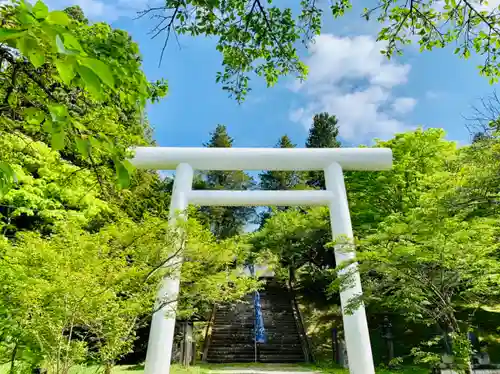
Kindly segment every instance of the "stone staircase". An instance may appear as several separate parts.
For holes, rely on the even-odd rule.
[[[211,335],[206,358],[207,362],[214,363],[261,362],[266,363],[288,363],[305,362],[300,336],[297,327],[288,290],[277,283],[270,281],[260,293],[262,310],[267,339],[266,344],[259,344],[255,348],[254,339],[254,308],[252,295],[248,295],[243,302],[231,305],[222,305],[217,307],[214,318]]]
[[[249,295],[240,303],[229,305],[218,305],[215,313],[206,360],[207,362],[216,363],[243,362],[255,362],[254,333],[254,321],[252,296]]]

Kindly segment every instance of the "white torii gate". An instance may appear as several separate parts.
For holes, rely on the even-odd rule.
[[[163,170],[176,170],[170,208],[170,221],[175,224],[177,211],[184,212],[189,204],[211,206],[328,206],[330,211],[331,230],[333,238],[343,237],[352,240],[353,235],[343,174],[343,170],[384,170],[392,168],[392,150],[383,148],[186,148],[153,147],[140,147],[135,149],[135,156],[131,161],[137,168]],[[193,176],[193,169],[227,171],[241,170],[254,171],[267,170],[290,171],[324,171],[327,190],[279,191],[224,191],[192,190]],[[374,369],[368,328],[364,306],[362,305],[350,314],[343,312],[350,299],[362,293],[360,278],[355,263],[343,270],[354,276],[348,286],[340,292],[346,343],[350,374],[374,374]],[[145,374],[169,374],[175,325],[175,302],[168,306],[174,311],[167,313],[166,306],[153,313],[145,366]],[[176,300],[179,292],[180,272],[176,276],[165,277],[158,292],[158,300]],[[336,264],[352,260],[355,255],[354,251],[342,250],[344,245],[338,243],[335,247]]]

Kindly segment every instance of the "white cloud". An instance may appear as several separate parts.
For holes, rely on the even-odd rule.
[[[51,9],[63,9],[68,6],[77,5],[81,7],[86,17],[92,21],[104,21],[111,22],[116,20],[121,17],[127,17],[131,18],[136,17],[138,11],[147,9],[148,7],[158,5],[160,0],[119,0],[115,1],[109,0],[47,0],[46,2]]]
[[[417,103],[417,100],[413,98],[409,97],[399,97],[394,100],[392,104],[392,108],[395,113],[401,114],[405,114],[411,112]]]
[[[476,3],[476,7],[478,10],[490,12],[498,9],[500,5],[500,0],[491,0],[487,1],[474,1],[471,3]]]
[[[430,90],[425,93],[425,98],[429,100],[433,100],[436,99],[441,98],[445,95],[441,92],[433,91],[434,90]]]
[[[322,34],[316,38],[315,43],[310,46],[310,54],[306,61],[310,72],[306,82],[293,84],[292,91],[303,94],[307,102],[301,107],[293,109],[290,113],[290,119],[295,122],[300,122],[309,128],[313,114],[322,111],[326,111],[337,116],[339,120],[341,136],[347,140],[365,140],[369,137],[378,136],[388,136],[409,127],[398,116],[410,112],[416,104],[416,99],[408,97],[394,97],[393,88],[407,82],[411,66],[386,59],[379,51],[385,46],[382,42],[377,42],[373,36],[338,37],[331,34]]]
[[[116,20],[119,16],[119,9],[113,5],[109,4],[96,0],[77,0],[73,2],[73,5],[77,5],[81,7],[86,17],[92,20],[97,19],[101,19],[105,18],[109,20]]]

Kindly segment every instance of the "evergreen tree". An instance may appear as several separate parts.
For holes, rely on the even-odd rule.
[[[295,188],[302,183],[302,177],[301,173],[294,171],[265,171],[259,175],[260,179],[260,188],[264,190],[290,190]],[[291,142],[290,138],[286,134],[280,138],[275,147],[278,148],[294,148],[297,146]]]
[[[263,190],[287,190],[298,189],[303,184],[303,173],[292,171],[265,171],[259,175],[260,181],[260,188]],[[297,146],[291,142],[290,138],[286,134],[280,138],[275,147],[278,148],[294,148]],[[267,209],[259,215],[261,227],[271,215],[271,209]],[[277,207],[278,211],[283,211],[287,209],[287,207]]]
[[[310,128],[308,138],[306,142],[306,148],[339,148],[341,145],[337,138],[339,132],[338,125],[338,121],[335,115],[331,115],[325,112],[324,113],[316,114],[313,119],[312,127]],[[312,171],[308,173],[307,184],[312,187],[317,188],[324,189],[325,187],[324,175],[322,171]]]
[[[246,224],[255,221],[256,217],[255,208],[251,207],[201,207],[200,212],[200,219],[209,226],[214,235],[219,239],[230,237],[238,234],[242,232]],[[209,171],[200,174],[197,178],[196,184],[199,189],[222,190],[247,190],[253,188],[255,184],[252,177],[242,171]],[[210,140],[203,145],[206,147],[220,147],[227,148],[232,147],[233,139],[228,135],[226,126],[222,125],[217,125],[215,131],[210,134],[211,136]]]

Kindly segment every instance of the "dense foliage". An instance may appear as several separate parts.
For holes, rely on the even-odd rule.
[[[0,129],[2,133],[20,133],[49,143],[54,150],[61,150],[63,157],[79,166],[92,167],[99,176],[103,169],[115,168],[119,183],[126,187],[130,180],[131,164],[123,159],[129,146],[150,142],[143,109],[148,100],[154,101],[165,95],[167,85],[163,82],[149,83],[141,69],[141,60],[137,46],[125,32],[112,29],[109,25],[102,23],[91,25],[72,17],[76,12],[49,11],[46,5],[39,0],[34,6],[21,0],[13,5],[5,5],[0,8],[1,27],[0,31],[1,101],[0,112],[2,119]],[[4,190],[11,185],[14,177],[9,164],[4,163],[0,175]]]
[[[33,5],[22,2],[0,7],[0,48],[0,170],[0,279],[3,286],[0,292],[0,364],[9,363],[12,372],[27,372],[39,366],[55,373],[66,373],[77,363],[98,363],[109,369],[122,356],[131,350],[138,331],[147,324],[153,311],[154,299],[159,280],[173,271],[169,260],[182,251],[187,261],[182,264],[183,291],[178,300],[179,315],[185,319],[197,314],[203,317],[214,302],[238,299],[257,285],[252,279],[237,276],[239,267],[245,261],[247,248],[236,240],[220,242],[194,219],[185,224],[186,236],[179,238],[167,225],[171,180],[161,180],[156,172],[133,170],[125,159],[127,147],[152,143],[150,126],[144,113],[146,101],[156,101],[166,93],[165,82],[149,83],[141,69],[141,60],[137,46],[126,32],[113,29],[105,23],[88,24],[81,10],[77,7],[52,12],[40,1]]]
[[[423,346],[414,346],[411,353],[420,362],[434,365],[441,361],[440,349],[454,355],[459,368],[467,368],[472,350],[466,334],[480,323],[474,317],[475,311],[498,306],[500,299],[497,291],[500,283],[500,269],[498,263],[498,157],[498,141],[495,137],[458,149],[455,143],[445,140],[443,130],[431,129],[399,134],[387,142],[379,142],[376,146],[391,147],[394,153],[395,165],[390,171],[371,173],[351,172],[346,178],[353,223],[357,239],[357,249],[365,292],[363,298],[351,300],[351,308],[364,301],[372,312],[381,311],[405,316],[407,322],[430,326],[437,336],[430,336]],[[290,274],[296,277],[298,290],[304,290],[304,300],[336,305],[338,286],[345,286],[350,280],[350,273],[338,279],[334,257],[327,208],[314,208],[306,211],[292,210],[274,215],[251,240],[255,246],[274,252],[283,267],[293,270]]]

